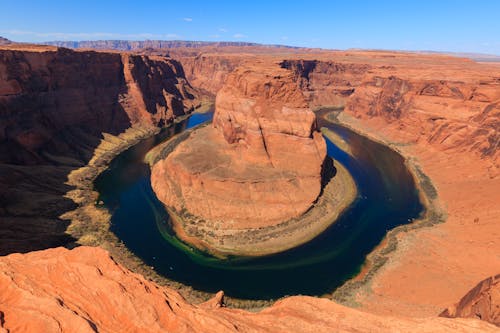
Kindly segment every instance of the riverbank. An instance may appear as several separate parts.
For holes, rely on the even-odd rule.
[[[305,243],[316,237],[333,224],[342,212],[349,207],[356,198],[357,192],[355,181],[343,165],[335,161],[331,160],[334,169],[328,170],[331,178],[324,187],[321,195],[310,209],[300,217],[284,222],[274,226],[255,228],[221,230],[216,228],[212,224],[190,215],[185,212],[177,212],[167,207],[171,220],[172,227],[179,239],[203,251],[220,258],[224,258],[228,256],[262,256],[282,252]],[[165,158],[176,146],[189,137],[192,131],[188,130],[149,151],[145,157],[151,167],[158,161]]]
[[[340,123],[393,148],[406,158],[411,171],[419,180],[417,184],[428,208],[425,216],[412,224],[395,229],[387,234],[384,248],[380,247],[368,257],[368,268],[364,278],[350,281],[334,293],[334,300],[346,300],[345,304],[359,305],[365,310],[381,314],[396,314],[405,313],[417,316],[434,315],[472,287],[479,279],[496,274],[500,265],[500,258],[494,254],[499,252],[500,241],[498,231],[498,206],[494,204],[500,184],[498,168],[493,161],[465,151],[447,151],[438,145],[430,144],[427,140],[409,141],[407,132],[401,132],[398,122],[390,124],[379,118],[358,119],[345,112],[338,116]]]
[[[142,274],[149,278],[162,284],[170,286],[180,291],[183,296],[194,302],[199,302],[210,297],[211,294],[197,291],[188,286],[176,282],[170,281],[164,277],[157,274],[154,268],[146,265],[138,258],[129,251],[116,237],[116,236],[107,229],[102,231],[102,235],[100,238],[103,244],[95,243],[111,251],[112,254],[115,258],[134,271]],[[265,305],[269,305],[273,301],[250,301],[227,298],[227,304],[230,306],[249,308],[260,308]],[[100,209],[103,211],[107,214],[107,210]],[[109,225],[109,216],[107,216],[108,220],[107,224]],[[106,215],[101,217],[105,219]],[[337,294],[337,296],[343,294]]]
[[[388,147],[404,158],[404,163],[412,176],[419,194],[419,198],[424,207],[424,211],[422,215],[411,223],[399,226],[389,231],[377,247],[368,255],[365,263],[357,275],[338,288],[330,295],[324,295],[342,304],[354,307],[359,307],[358,296],[361,292],[365,294],[370,292],[373,278],[377,273],[389,260],[391,256],[398,246],[398,234],[444,222],[446,219],[446,213],[438,199],[436,190],[430,179],[422,171],[417,160],[404,154],[400,149],[400,145],[375,135],[365,130],[362,124],[358,123],[353,118],[336,108],[331,110],[323,109],[320,113],[324,120],[333,123],[337,123],[359,134]],[[345,147],[346,153],[352,154],[342,138],[326,128],[321,129],[327,137],[340,147]]]
[[[110,230],[111,216],[109,211],[98,199],[99,194],[94,190],[94,181],[101,173],[108,169],[110,162],[124,151],[142,141],[150,139],[160,133],[160,131],[168,130],[175,124],[185,120],[194,113],[207,113],[214,103],[202,103],[199,109],[188,115],[179,117],[171,124],[163,128],[134,126],[118,135],[103,134],[103,138],[99,146],[95,149],[93,157],[87,165],[71,172],[66,183],[73,188],[65,194],[65,197],[72,200],[77,205],[76,209],[63,213],[59,218],[69,220],[70,224],[66,231],[75,241],[67,247],[71,248],[81,246],[87,246],[100,247],[110,252],[113,258],[133,272],[143,275],[148,279],[163,286],[167,286],[176,290],[188,300],[193,303],[203,302],[211,298],[214,294],[195,290],[191,287],[169,279],[157,273],[152,266],[147,265],[127,248],[123,242]],[[269,302],[254,302],[252,306],[261,307]]]

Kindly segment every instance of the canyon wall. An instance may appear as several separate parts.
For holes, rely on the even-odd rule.
[[[500,78],[487,78],[470,82],[465,82],[459,79],[451,80],[417,77],[405,77],[405,75],[376,75],[366,77],[349,100],[346,108],[348,112],[359,118],[367,117],[371,118],[380,117],[389,122],[398,122],[401,129],[415,127],[415,123],[419,123],[417,131],[407,131],[407,140],[414,142],[425,140],[428,144],[438,146],[444,150],[477,153],[484,157],[498,158],[498,144],[500,137],[498,130],[500,126]]]
[[[284,68],[292,70],[304,93],[308,98],[311,107],[329,106],[330,107],[344,107],[347,100],[354,92],[356,87],[360,85],[365,75],[372,67],[370,64],[345,63],[332,61],[308,60],[284,60],[280,65]]]
[[[310,106],[345,106],[346,112],[360,119],[367,118],[380,118],[389,123],[398,123],[401,130],[407,128],[405,140],[413,142],[424,140],[429,144],[439,146],[445,149],[454,149],[478,153],[483,156],[497,157],[499,137],[498,130],[500,126],[500,79],[497,66],[492,66],[493,71],[488,71],[488,67],[477,64],[469,60],[451,57],[375,52],[354,52],[332,55],[333,61],[324,57],[320,60],[286,60],[281,63],[281,67],[293,69],[304,92],[309,97]]]
[[[178,52],[173,52],[173,56],[181,62],[186,74],[187,78],[192,85],[207,92],[210,95],[215,96],[217,92],[221,89],[229,73],[253,56],[249,56],[245,57],[241,55],[221,54],[211,54],[197,53],[193,55],[188,55],[182,52],[176,51]]]
[[[497,332],[499,328],[478,319],[454,319],[434,317],[420,318],[378,316],[342,306],[325,299],[300,296],[286,298],[257,313],[225,308],[220,293],[210,301],[197,305],[189,304],[177,293],[167,288],[159,286],[137,274],[132,273],[114,261],[107,252],[98,248],[81,247],[71,250],[59,248],[25,254],[14,254],[0,258],[0,331],[5,332],[202,332],[377,332]]]
[[[75,203],[62,197],[71,188],[65,184],[68,174],[73,170],[84,165],[92,158],[95,148],[103,141],[103,133],[118,135],[132,126],[151,128],[171,122],[173,118],[191,111],[198,104],[195,91],[186,80],[180,64],[171,59],[114,53],[103,53],[91,51],[79,52],[42,46],[14,45],[0,48],[0,214],[2,221],[0,228],[0,254],[24,251],[67,243],[69,237],[64,233],[67,223],[57,218],[61,213],[71,209]]]

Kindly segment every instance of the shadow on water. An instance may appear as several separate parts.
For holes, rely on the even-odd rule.
[[[274,299],[282,296],[295,294],[318,295],[330,292],[358,272],[367,255],[382,239],[388,230],[417,218],[422,210],[412,177],[406,168],[402,157],[388,148],[359,135],[342,126],[329,123],[323,124],[341,136],[351,147],[352,157],[327,140],[328,155],[334,158],[336,163],[341,163],[350,171],[358,186],[358,197],[348,210],[330,228],[310,242],[288,251],[275,255],[257,258],[231,258],[227,260],[219,260],[192,249],[175,238],[168,226],[169,217],[162,205],[156,198],[151,188],[149,166],[143,163],[145,153],[157,144],[173,135],[210,119],[211,114],[195,114],[187,120],[151,139],[142,142],[120,155],[111,163],[110,168],[97,179],[95,184],[105,205],[112,213],[111,229],[126,245],[135,254],[162,275],[204,291],[214,292],[222,289],[230,296],[251,299]]]

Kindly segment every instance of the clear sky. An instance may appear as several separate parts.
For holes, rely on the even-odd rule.
[[[487,53],[500,55],[500,0],[451,0],[335,1],[306,0],[302,1],[263,1],[219,0],[191,1],[187,0],[167,1],[70,0],[60,1],[42,0],[38,1],[0,0],[0,35],[15,41],[36,42],[55,40],[137,39],[170,39],[216,41],[240,41],[338,49],[363,48],[410,50],[426,50]]]

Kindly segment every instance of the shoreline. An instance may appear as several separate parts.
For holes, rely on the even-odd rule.
[[[406,155],[398,148],[398,144],[388,140],[380,138],[365,130],[360,124],[356,124],[356,120],[351,116],[342,111],[337,110],[333,110],[324,116],[327,121],[335,122],[371,140],[386,146],[404,158],[404,162],[406,166],[413,178],[424,210],[419,218],[415,219],[410,223],[398,226],[388,231],[384,238],[381,241],[367,256],[365,262],[360,268],[359,272],[330,294],[323,295],[341,304],[352,307],[360,307],[361,304],[357,301],[357,295],[361,292],[370,293],[371,282],[375,276],[390,258],[391,254],[395,251],[398,245],[398,234],[404,233],[445,222],[447,217],[447,213],[439,200],[436,189],[431,180],[422,170],[416,157]]]
[[[305,213],[299,217],[286,221],[274,226],[256,229],[245,229],[232,233],[225,232],[221,235],[217,235],[215,230],[209,230],[212,234],[208,237],[194,237],[185,231],[189,228],[190,218],[173,211],[167,208],[172,220],[172,227],[178,237],[182,241],[214,256],[222,259],[228,256],[257,257],[279,253],[297,247],[314,239],[335,223],[340,215],[348,209],[357,197],[357,188],[354,180],[345,167],[338,162],[334,164],[338,173],[328,183],[314,205]],[[218,242],[222,239],[224,245],[222,247]],[[193,220],[194,225],[198,220]]]
[[[172,288],[179,292],[184,298],[192,303],[202,303],[213,297],[212,293],[196,290],[189,286],[167,278],[156,272],[153,267],[146,264],[128,249],[124,243],[110,230],[111,215],[108,209],[98,202],[99,193],[94,190],[94,182],[101,173],[107,170],[112,160],[120,154],[136,144],[153,136],[196,113],[197,109],[192,112],[176,118],[172,123],[162,128],[149,126],[134,126],[116,136],[104,133],[101,143],[94,151],[94,155],[87,165],[73,171],[69,175],[66,184],[73,187],[63,196],[72,200],[78,206],[73,210],[65,212],[58,217],[71,222],[65,232],[77,240],[65,247],[70,249],[80,246],[100,247],[108,251],[115,260],[133,272],[139,274],[160,285]],[[258,306],[262,307],[263,302],[257,301]]]

